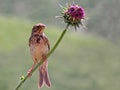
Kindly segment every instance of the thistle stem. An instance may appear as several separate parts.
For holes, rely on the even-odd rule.
[[[61,41],[65,34],[69,26],[69,25],[68,23],[65,29],[64,29],[61,35],[51,50],[48,54],[47,57],[49,57],[55,50]],[[15,90],[19,90],[19,89],[27,79],[29,76],[27,74],[23,80],[21,80],[21,81],[15,89]],[[38,63],[33,69],[31,73],[33,73],[43,62],[43,60],[40,60],[42,61]]]
[[[54,46],[48,54],[48,57],[53,53],[61,41],[67,30],[69,26],[69,24],[67,24],[66,28],[64,30],[61,35],[57,41]]]

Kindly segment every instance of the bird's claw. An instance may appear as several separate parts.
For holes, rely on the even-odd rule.
[[[29,69],[27,73],[28,77],[31,77],[32,75],[32,69]]]

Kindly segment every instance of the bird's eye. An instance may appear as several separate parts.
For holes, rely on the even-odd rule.
[[[37,28],[40,28],[40,26],[37,26]]]

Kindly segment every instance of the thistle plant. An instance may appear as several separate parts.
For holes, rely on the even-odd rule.
[[[66,24],[67,24],[65,28],[61,34],[57,41],[49,53],[48,52],[47,59],[52,53],[53,55],[53,53],[63,38],[65,34],[69,27],[69,26],[73,26],[75,29],[75,30],[81,26],[84,26],[83,22],[82,24],[82,19],[85,19],[85,14],[84,9],[80,6],[76,4],[71,4],[73,5],[68,5],[67,7],[63,7],[62,5],[62,16],[61,16]],[[19,90],[19,89],[28,78],[29,77],[28,74],[25,76],[22,75],[21,77],[21,81],[15,89],[15,90]],[[45,61],[41,60],[42,61],[38,63],[33,69],[31,73],[32,73]]]

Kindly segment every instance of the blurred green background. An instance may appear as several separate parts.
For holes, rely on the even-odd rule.
[[[120,90],[120,31],[120,0],[74,0],[74,2],[79,3],[85,8],[87,17],[89,17],[89,21],[85,22],[88,29],[80,28],[76,33],[72,27],[67,33],[57,49],[49,58],[49,70],[50,78],[52,83],[52,87],[49,90]],[[28,69],[30,68],[33,63],[30,54],[29,50],[28,41],[31,31],[33,25],[39,22],[45,23],[48,26],[45,32],[49,39],[52,47],[56,41],[62,31],[65,27],[65,25],[61,19],[56,19],[55,16],[60,16],[60,10],[59,4],[64,6],[68,2],[72,4],[73,0],[0,0],[0,90],[13,90],[17,86],[20,81],[20,76],[26,74]],[[38,90],[37,86],[38,80],[38,71],[36,71],[25,83],[19,90]],[[44,87],[40,90],[48,90],[47,87]]]

